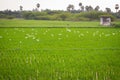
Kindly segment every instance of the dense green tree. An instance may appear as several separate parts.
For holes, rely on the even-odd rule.
[[[60,17],[63,21],[69,16],[65,14],[60,14]]]
[[[58,10],[49,10],[51,9],[42,10],[41,12],[35,11],[25,11],[25,10],[21,12],[19,11],[12,11],[10,10],[0,11],[0,18],[10,19],[17,18],[29,19],[42,20],[62,20],[66,21],[64,20],[73,21],[84,21],[95,20],[99,20],[99,17],[102,15],[109,15],[114,16],[118,18],[120,18],[120,13],[112,13],[110,9],[107,9],[107,12],[110,12],[108,13],[100,11],[95,11],[91,9],[91,11],[89,11],[89,5],[88,7],[88,11],[80,12],[79,10],[75,10],[72,8],[70,8],[71,11],[70,12],[66,11]]]

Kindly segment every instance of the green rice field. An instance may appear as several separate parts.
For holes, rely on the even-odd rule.
[[[0,27],[104,27],[100,25],[99,22],[95,21],[97,22],[91,22],[93,21],[89,22],[90,21],[86,22],[88,21],[85,22],[81,21],[81,22],[67,21],[49,21],[45,20],[47,21],[43,20],[16,20],[18,19],[13,20],[15,19],[11,20],[1,19],[0,22]]]
[[[98,22],[94,23],[92,29],[87,27],[91,27],[93,22],[79,22],[69,22],[65,23],[61,21],[57,21],[58,24],[57,24],[51,21],[52,23],[51,25],[47,24],[47,21],[36,21],[17,20],[17,22],[6,20],[0,20],[0,80],[120,80],[120,29],[118,28],[105,28],[100,27]],[[59,27],[60,25],[59,24],[64,24]],[[97,27],[93,27],[95,26],[95,23]],[[43,23],[44,22],[44,24],[40,24]],[[75,27],[73,26],[76,25]],[[96,28],[99,27],[101,28]]]

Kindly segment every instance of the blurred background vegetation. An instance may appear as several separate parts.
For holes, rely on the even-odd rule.
[[[104,15],[106,16],[110,16],[113,22],[115,20],[120,20],[120,13],[119,6],[117,3],[115,6],[116,12],[112,12],[110,8],[105,8],[105,11],[100,10],[100,7],[98,5],[94,8],[91,6],[85,6],[81,4],[83,3],[79,3],[79,5],[80,9],[76,10],[74,7],[74,5],[70,4],[69,4],[64,12],[64,10],[49,10],[51,9],[41,10],[43,9],[39,10],[40,6],[40,5],[41,4],[37,3],[36,6],[37,7],[32,10],[27,11],[23,9],[23,6],[19,6],[20,10],[16,11],[7,10],[1,11],[0,12],[0,19],[17,19],[15,18],[20,19],[35,20],[51,20],[66,21],[95,21],[99,20],[100,16]]]

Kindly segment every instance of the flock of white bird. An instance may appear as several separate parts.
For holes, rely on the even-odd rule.
[[[96,30],[98,31],[93,32],[92,36],[94,37],[97,36],[101,37],[104,36],[108,37],[109,36],[114,36],[119,33],[120,33],[120,31],[116,32],[106,33]],[[35,36],[39,35],[38,34],[38,32],[34,29],[33,28],[30,30],[34,32],[25,34],[25,39],[32,39],[38,42],[41,40]],[[86,33],[82,33],[78,30],[72,30],[68,28],[67,27],[65,31],[69,33],[74,32],[72,33],[78,34],[78,37],[84,37],[85,35],[91,33],[88,31],[84,32]],[[55,37],[56,35],[57,34],[49,33],[50,29],[47,29],[41,34],[46,35],[50,35],[51,37]],[[62,38],[62,35],[64,35],[64,31],[59,32],[61,33],[57,33],[58,39],[59,40],[63,39]],[[16,31],[19,31],[23,33],[25,32],[25,30],[21,28],[20,29],[18,28],[13,29]],[[70,35],[69,34],[65,34],[66,36],[67,39]],[[8,30],[5,30],[6,34],[7,35],[11,35],[6,31]],[[0,39],[4,38],[1,33],[0,38]],[[9,37],[9,41],[12,41],[11,37],[10,39]],[[19,41],[19,43],[22,43],[22,41]],[[15,35],[17,32],[14,32]]]

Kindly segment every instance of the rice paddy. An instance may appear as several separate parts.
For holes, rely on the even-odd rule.
[[[38,27],[34,28],[35,27],[27,28],[15,27],[11,28],[7,27],[9,28],[0,28],[0,80],[119,80],[120,78],[120,64],[119,60],[120,56],[120,29],[118,28],[73,28],[69,27],[57,28],[47,28],[49,27],[43,28]]]

